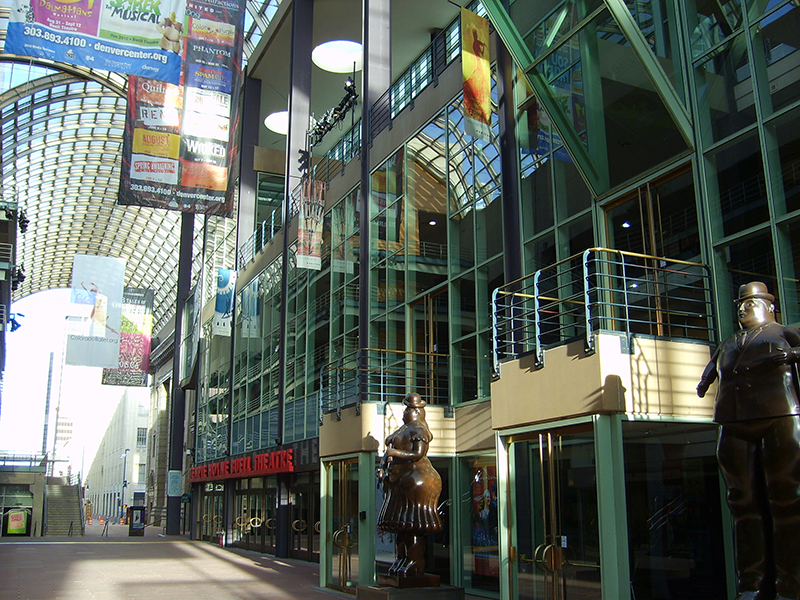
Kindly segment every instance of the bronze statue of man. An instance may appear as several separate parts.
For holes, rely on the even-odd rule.
[[[403,425],[387,437],[383,464],[378,473],[379,482],[383,485],[384,499],[377,522],[378,529],[396,534],[396,559],[389,571],[390,577],[409,578],[422,578],[425,570],[425,534],[440,532],[443,524],[436,507],[442,490],[442,479],[427,457],[428,448],[433,436],[425,420],[425,401],[416,393],[409,393],[404,400]]]
[[[738,594],[735,600],[800,600],[800,402],[795,364],[800,360],[800,329],[776,323],[774,315],[774,297],[760,281],[740,286],[737,302],[740,330],[718,347],[704,371],[696,391],[702,398],[712,382],[719,379],[714,418],[720,426],[717,453],[720,468],[728,488],[728,503],[734,519]]]

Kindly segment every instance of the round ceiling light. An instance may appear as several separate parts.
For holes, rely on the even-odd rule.
[[[279,111],[271,114],[265,118],[264,125],[273,132],[284,135],[288,134],[288,111]]]
[[[345,40],[334,40],[319,45],[312,51],[312,60],[314,64],[324,70],[335,73],[349,73],[362,70],[363,59],[362,44],[357,42]]]

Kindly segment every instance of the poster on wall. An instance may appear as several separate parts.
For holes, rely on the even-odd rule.
[[[4,49],[5,53],[36,57],[91,68],[147,77],[176,84],[180,83],[183,51],[185,0],[51,0],[12,0]]]
[[[183,44],[185,56],[181,87],[142,77],[129,77],[126,124],[123,139],[123,162],[118,203],[122,205],[139,205],[230,217],[233,208],[235,169],[238,163],[239,93],[241,84],[244,0],[217,2],[210,0],[193,0],[187,7]]]
[[[491,127],[492,106],[491,101],[491,77],[489,35],[489,21],[468,10],[461,8],[462,63],[463,90],[466,132],[474,137],[492,142]]]
[[[321,270],[321,259],[323,224],[323,216],[325,205],[325,182],[306,178],[301,185],[301,194],[298,218],[298,246],[296,254],[296,267],[315,270]]]
[[[70,330],[68,330],[65,362],[69,365],[117,368],[119,363],[123,290],[126,262],[118,258],[76,254],[73,261],[71,297],[71,307],[74,317],[70,322]]]
[[[7,512],[7,525],[5,535],[23,535],[27,533],[28,517],[27,509],[12,509]]]
[[[231,337],[232,314],[236,277],[236,271],[221,268],[218,270],[214,320],[212,322],[212,335],[227,337]]]
[[[107,385],[142,387],[147,387],[147,375],[149,371],[151,338],[152,333],[153,317],[154,291],[149,289],[124,287],[119,358],[118,368],[114,369],[103,369],[102,384]]]

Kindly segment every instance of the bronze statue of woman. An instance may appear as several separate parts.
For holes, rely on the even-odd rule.
[[[416,393],[409,393],[404,400],[403,425],[386,438],[386,451],[378,477],[385,494],[377,525],[380,530],[396,534],[396,559],[389,571],[390,577],[415,577],[424,575],[425,563],[425,535],[442,531],[442,520],[437,510],[438,499],[442,490],[442,480],[426,455],[433,436],[425,420],[425,401]]]

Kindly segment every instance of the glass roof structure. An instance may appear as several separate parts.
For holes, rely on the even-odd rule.
[[[0,54],[0,201],[19,205],[30,221],[27,231],[18,235],[15,263],[24,267],[25,279],[13,295],[14,301],[42,290],[69,287],[74,254],[121,257],[127,260],[125,286],[155,289],[154,333],[166,323],[174,309],[181,216],[179,212],[132,206],[116,206],[120,175],[122,139],[125,119],[127,76],[26,57]],[[248,59],[280,6],[279,0],[248,1],[245,25],[244,60]],[[0,41],[4,42],[11,1],[0,0]],[[202,246],[202,226],[196,226],[194,244],[195,274]]]

